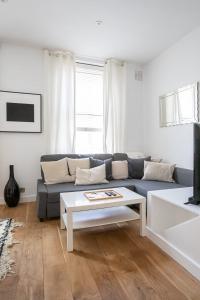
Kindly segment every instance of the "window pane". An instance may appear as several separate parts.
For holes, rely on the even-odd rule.
[[[162,98],[161,98],[160,102],[161,114],[161,120],[162,124],[168,124],[166,125],[175,124],[177,123],[176,105],[176,95],[175,93],[166,96]]]
[[[102,129],[103,125],[103,116],[99,116],[85,115],[77,115],[76,118],[76,127],[78,128],[82,127],[83,128],[93,128]]]
[[[103,113],[103,85],[102,74],[89,73],[77,72],[76,75],[76,113],[79,114],[95,114],[102,115]]]
[[[195,107],[194,98],[195,97],[193,88],[189,88],[191,89],[186,89],[181,92],[178,93],[178,103],[180,120],[181,122],[185,121],[185,122],[193,120],[194,116]]]
[[[76,143],[75,150],[76,148],[76,153],[88,153],[86,154],[93,153],[102,153],[103,151],[103,140],[102,131],[98,132],[79,131],[77,131],[76,136]]]
[[[103,92],[103,69],[93,67],[90,69],[85,66],[83,67],[78,67],[76,74],[76,142],[75,147],[76,153],[99,153],[103,152]]]

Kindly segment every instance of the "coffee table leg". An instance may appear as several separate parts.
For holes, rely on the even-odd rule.
[[[73,216],[71,211],[68,211],[67,214],[67,251],[69,252],[73,251]]]
[[[145,232],[146,220],[146,205],[144,201],[141,203],[140,204],[140,234],[141,236],[145,236]]]
[[[63,202],[62,198],[60,198],[60,229],[65,229],[65,225],[63,219],[63,214],[65,213],[64,200]]]

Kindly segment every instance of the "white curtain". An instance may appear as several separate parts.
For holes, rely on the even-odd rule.
[[[45,96],[45,100],[48,104],[48,119],[49,141],[49,147],[48,151],[53,154],[54,153],[74,153],[75,127],[75,60],[73,54],[69,52],[65,51],[54,51],[44,50],[45,58],[45,75],[46,83]]]
[[[125,95],[126,79],[126,65],[122,62],[115,59],[108,59],[105,64],[104,71],[104,128],[103,132],[104,136],[104,153],[124,152],[125,132],[125,121],[126,99]]]

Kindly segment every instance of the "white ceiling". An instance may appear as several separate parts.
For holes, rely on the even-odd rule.
[[[22,43],[38,47],[60,48],[72,50],[77,54],[82,56],[99,58],[114,57],[144,63],[150,60],[200,24],[200,0],[8,0],[7,4],[0,2],[0,40]],[[103,24],[99,26],[95,24],[98,19],[103,20]]]

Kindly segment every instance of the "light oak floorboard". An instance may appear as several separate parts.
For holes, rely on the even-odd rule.
[[[63,247],[63,251],[65,258],[67,266],[67,270],[70,281],[72,294],[73,295],[73,299],[77,299],[83,300],[81,299],[96,300],[101,300],[100,292],[99,291],[95,281],[92,275],[86,260],[81,254],[80,256],[80,247],[78,238],[78,232],[75,232],[74,251],[69,253],[66,250],[66,232],[62,230],[60,230],[61,240]]]
[[[47,224],[43,229],[43,253],[44,275],[44,298],[49,300],[53,300],[57,299],[62,300],[73,300],[70,284],[67,271],[67,267],[63,253],[63,250],[60,243],[60,237],[58,231],[58,224],[53,225],[48,225],[48,221]]]
[[[40,223],[36,216],[36,203],[24,203],[15,208],[8,208],[2,205],[0,207],[0,218],[12,217],[24,223],[23,227],[15,230],[15,237],[21,242],[12,247],[11,254],[16,263],[14,267],[15,273],[0,282],[0,299],[5,300],[126,300],[158,300],[162,299],[169,300],[200,300],[200,282],[162,251],[147,238],[139,237],[139,221],[82,230],[74,232],[74,252],[69,254],[66,250],[66,231],[59,229],[59,219],[50,220]]]
[[[120,285],[114,273],[109,267],[105,258],[104,253],[97,243],[95,231],[88,235],[88,230],[81,232],[82,231],[77,232],[77,238],[80,245],[80,249],[84,249],[84,251],[80,250],[79,255],[83,257],[86,261],[89,267],[91,273],[95,281],[101,295],[101,299],[106,299],[115,300],[113,299],[125,300],[129,299],[124,291]]]
[[[188,299],[199,300],[200,298],[200,285],[198,280],[196,279],[180,265],[178,264],[170,257],[147,238],[139,238],[137,235],[137,231],[139,230],[138,223],[132,222],[133,223],[119,224],[117,225],[122,228],[124,233],[129,236],[131,240],[135,241],[137,238],[137,243],[139,247],[148,253],[149,258],[164,275],[171,281],[172,281],[175,286],[184,293],[184,295],[188,297]]]
[[[137,241],[133,242],[120,230],[114,230],[111,232],[106,232],[102,235],[98,237],[98,241],[100,245],[104,249],[108,263],[113,271],[117,273],[120,281],[125,289],[128,284],[125,280],[127,273],[131,272],[133,278],[137,273],[137,276],[142,278],[143,282],[143,286],[140,286],[140,293],[137,298],[144,296],[145,300],[148,296],[148,294],[149,289],[155,299],[170,299],[183,300],[187,299],[182,292],[177,289],[158,269],[155,265],[152,264],[148,257],[145,250],[140,249],[137,245]],[[131,276],[129,273],[129,277]]]

